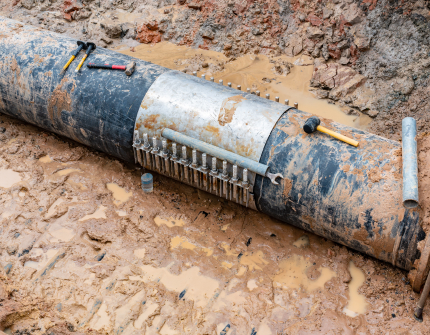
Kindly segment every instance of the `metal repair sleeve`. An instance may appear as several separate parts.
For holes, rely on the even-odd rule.
[[[183,134],[167,128],[162,131],[162,136],[167,139],[192,148],[223,160],[225,160],[230,163],[247,169],[260,175],[265,176],[268,169],[268,165],[264,165],[252,160],[220,148],[202,141],[195,139]]]

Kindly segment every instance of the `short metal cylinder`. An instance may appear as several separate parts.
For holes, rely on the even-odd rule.
[[[415,119],[411,117],[407,117],[402,120],[402,148],[403,170],[403,203],[406,208],[414,208],[418,206],[419,199],[418,192],[418,174],[417,151],[417,142],[416,138],[417,134],[416,123]]]
[[[141,176],[141,186],[142,190],[146,193],[152,193],[153,191],[153,178],[152,174],[148,173],[146,173]]]

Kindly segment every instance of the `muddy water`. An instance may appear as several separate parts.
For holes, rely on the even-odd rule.
[[[175,219],[171,218],[167,219],[164,219],[159,216],[157,216],[154,218],[154,222],[158,225],[157,226],[165,225],[170,228],[177,226],[180,227],[185,225],[185,222],[181,219]]]
[[[19,173],[14,171],[10,169],[0,169],[0,188],[9,188],[13,186],[15,184],[21,181],[21,178]]]
[[[108,208],[102,205],[97,208],[97,210],[92,214],[86,215],[82,218],[78,220],[81,222],[84,221],[91,219],[97,219],[106,218],[106,214],[105,211]]]
[[[302,288],[308,292],[310,292],[319,288],[322,289],[327,282],[336,276],[336,272],[328,268],[323,267],[319,267],[318,270],[320,273],[319,277],[313,280],[309,278],[307,273],[311,269],[312,265],[307,259],[300,255],[293,254],[286,259],[281,261],[279,265],[280,271],[275,277],[274,281],[277,285],[286,289],[298,289]]]
[[[358,292],[359,288],[364,284],[365,278],[363,271],[359,268],[351,261],[349,265],[349,271],[351,275],[352,279],[349,284],[349,301],[347,306],[343,310],[345,314],[351,317],[355,317],[366,312],[367,304],[365,297]]]
[[[297,102],[301,110],[318,115],[355,128],[365,129],[371,120],[367,115],[354,116],[346,115],[341,108],[326,101],[318,99],[309,91],[313,68],[313,61],[306,56],[291,58],[284,56],[273,59],[302,65],[294,65],[288,75],[278,75],[273,71],[274,65],[266,55],[246,55],[224,65],[224,69],[214,71],[211,63],[216,64],[228,61],[224,54],[218,52],[198,49],[192,49],[184,46],[180,46],[167,42],[162,42],[155,45],[142,44],[135,47],[134,52],[120,47],[118,51],[171,69],[182,70],[193,62],[190,58],[200,55],[209,66],[198,71],[198,76],[205,75],[208,80],[212,75],[217,83],[221,78],[226,86],[229,81],[234,89],[240,84],[243,90],[249,88],[253,91],[259,90],[264,97],[268,92],[273,101],[277,95],[282,103],[288,98],[290,105]]]
[[[125,189],[114,183],[110,183],[106,184],[107,189],[112,192],[112,195],[114,199],[114,204],[118,206],[129,200],[133,193],[131,192],[127,192]]]
[[[72,168],[67,168],[62,170],[61,170],[55,173],[56,176],[63,176],[76,172],[81,172],[81,170]]]

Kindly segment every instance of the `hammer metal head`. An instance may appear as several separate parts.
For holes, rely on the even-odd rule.
[[[96,49],[96,44],[91,42],[87,42],[87,48],[91,50],[92,51]]]
[[[320,120],[318,117],[314,116],[313,116],[306,120],[306,121],[303,127],[304,131],[309,134],[315,132],[320,124]]]
[[[136,64],[137,63],[133,61],[128,64],[127,65],[125,72],[127,76],[131,76],[135,70]]]
[[[77,41],[77,45],[81,47],[82,49],[86,50],[88,46],[87,45],[85,42],[81,41]]]

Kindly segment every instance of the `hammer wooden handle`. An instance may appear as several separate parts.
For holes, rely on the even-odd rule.
[[[321,132],[325,133],[333,137],[351,145],[355,147],[359,146],[359,142],[350,138],[335,132],[331,130],[319,125],[316,129]]]

